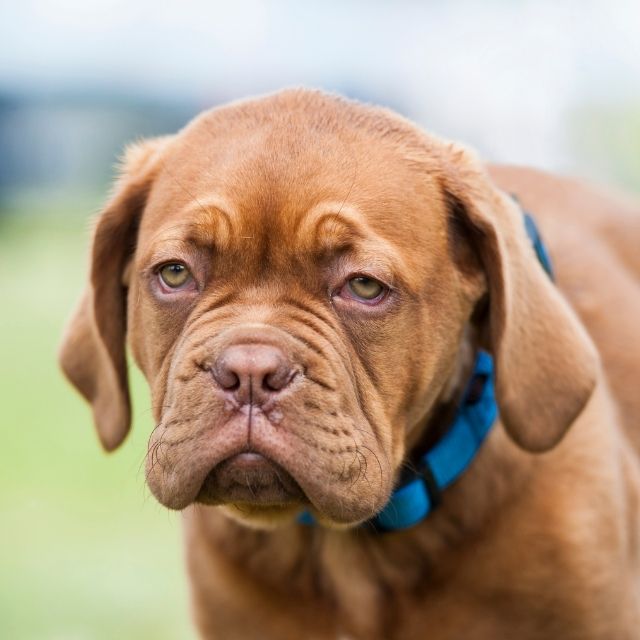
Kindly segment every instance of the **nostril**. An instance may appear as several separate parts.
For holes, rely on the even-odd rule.
[[[240,386],[240,379],[236,374],[232,373],[229,376],[229,382],[223,387],[227,390],[232,391],[236,391]]]
[[[236,372],[223,361],[217,363],[211,370],[211,373],[214,379],[222,389],[230,391],[236,391],[240,386],[240,378]]]
[[[262,386],[265,391],[274,392],[280,391],[290,384],[296,372],[292,372],[289,367],[283,366],[279,366],[276,370],[265,375],[262,381]]]

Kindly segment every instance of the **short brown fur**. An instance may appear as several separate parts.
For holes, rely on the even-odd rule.
[[[632,639],[640,623],[638,547],[640,414],[638,321],[640,317],[640,210],[637,205],[573,181],[522,168],[484,167],[469,151],[429,136],[392,112],[300,89],[205,112],[176,136],[143,142],[128,151],[116,190],[95,228],[89,286],[68,328],[60,356],[65,373],[90,403],[104,448],[117,448],[129,430],[130,410],[126,378],[125,337],[151,388],[157,427],[150,437],[146,479],[156,497],[169,508],[183,509],[195,618],[203,638],[412,640],[417,639]],[[460,396],[476,348],[488,348],[495,356],[500,420],[466,474],[444,493],[442,505],[422,523],[404,532],[377,535],[360,525],[383,507],[410,450],[442,429],[436,418]],[[232,407],[215,389],[209,372],[229,345],[274,344],[295,366],[295,382],[268,407]],[[279,504],[201,498],[211,470],[248,448],[276,462],[305,495]],[[362,271],[390,285],[391,293],[381,305],[364,308],[341,294],[345,278]],[[157,266],[177,258],[188,263],[198,287],[173,299],[157,292]],[[510,194],[537,217],[557,272],[557,286],[548,281],[526,237],[520,209]],[[294,521],[301,508],[310,508],[323,526],[308,528]]]

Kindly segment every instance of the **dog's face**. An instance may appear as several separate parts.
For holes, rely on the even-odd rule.
[[[355,131],[346,140],[332,130],[309,131],[309,113],[285,112],[255,124],[238,117],[231,121],[214,112],[198,121],[165,151],[142,218],[130,283],[129,328],[134,356],[151,384],[158,427],[152,436],[146,476],[153,492],[165,505],[180,509],[194,500],[210,503],[235,503],[242,513],[295,509],[308,500],[321,515],[339,523],[366,519],[383,506],[404,451],[405,436],[420,420],[447,380],[469,307],[445,242],[448,212],[436,181],[413,170],[395,150],[383,144],[371,148],[369,138]]]
[[[517,208],[492,188],[468,155],[431,139],[394,115],[309,92],[291,92],[206,113],[175,137],[143,143],[130,152],[120,186],[96,227],[90,288],[67,335],[61,361],[71,379],[91,402],[104,446],[114,448],[127,433],[129,414],[123,341],[127,332],[133,356],[150,383],[156,425],[149,442],[146,479],[154,495],[165,505],[179,510],[194,502],[223,506],[237,518],[260,522],[290,519],[305,508],[326,524],[353,524],[373,516],[386,503],[410,442],[417,437],[437,403],[450,394],[461,363],[463,336],[489,293],[490,310],[472,322],[498,357],[498,388],[508,429],[520,444],[534,450],[554,445],[585,402],[593,382],[593,362],[585,336],[536,264],[519,223]],[[551,304],[553,318],[544,310],[543,328],[554,322],[552,345],[584,364],[566,374],[545,356],[543,373],[526,373],[534,350],[519,324],[542,302]],[[538,423],[525,415],[549,372],[565,393]],[[499,373],[507,366],[523,380],[510,381]],[[518,286],[528,286],[529,301],[518,300]],[[523,383],[529,396],[515,397]]]

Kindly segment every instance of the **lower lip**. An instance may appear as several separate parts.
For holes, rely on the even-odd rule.
[[[253,467],[265,464],[270,464],[270,461],[261,454],[253,452],[247,452],[238,454],[226,460],[241,468],[249,467]]]
[[[227,459],[215,467],[207,476],[196,500],[207,504],[242,503],[262,505],[281,505],[304,501],[304,495],[301,489],[286,471],[276,463],[257,452],[244,452]]]

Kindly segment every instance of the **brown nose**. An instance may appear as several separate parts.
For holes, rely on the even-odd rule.
[[[231,394],[242,404],[251,404],[260,405],[289,385],[295,374],[292,366],[281,350],[274,346],[259,344],[241,344],[227,347],[219,356],[212,369],[213,378],[224,391]]]

